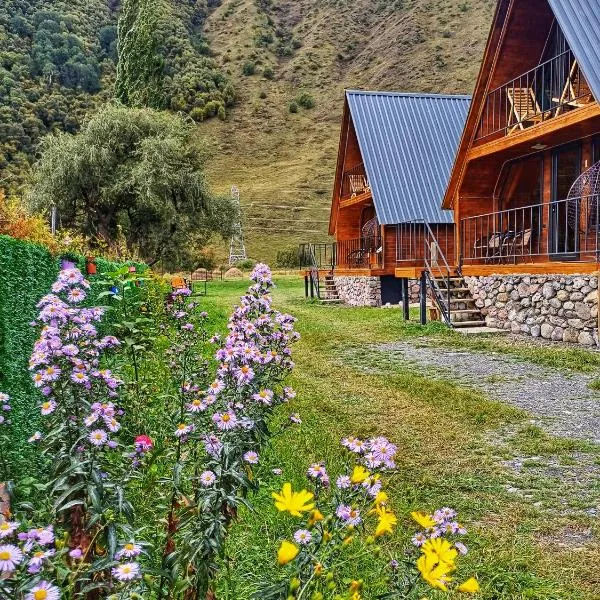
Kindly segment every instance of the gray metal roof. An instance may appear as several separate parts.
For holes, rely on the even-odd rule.
[[[571,49],[578,60],[587,81],[596,99],[600,101],[600,0],[549,0],[550,5]]]
[[[347,91],[347,99],[372,193],[377,216],[381,224],[392,224],[423,220],[433,223],[453,223],[453,212],[441,208],[442,202],[470,105],[471,96],[458,96],[423,94]]]

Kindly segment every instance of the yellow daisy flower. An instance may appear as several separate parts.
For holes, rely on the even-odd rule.
[[[460,592],[474,594],[480,592],[480,587],[478,581],[472,577],[467,580],[456,589]]]
[[[369,471],[367,471],[362,465],[358,465],[354,467],[353,472],[351,476],[351,480],[352,484],[359,484],[365,481],[370,475]]]
[[[454,548],[450,542],[442,538],[434,538],[426,541],[424,545],[420,548],[424,555],[425,554],[431,556],[436,562],[443,563],[450,566],[454,566],[455,559],[458,555],[458,551]]]
[[[411,513],[411,516],[415,522],[417,522],[422,528],[426,529],[434,527],[436,523],[430,515],[421,511],[416,511]]]
[[[285,540],[281,544],[278,551],[277,558],[278,564],[282,566],[287,564],[295,559],[299,552],[299,548],[295,545]]]
[[[273,492],[272,495],[275,501],[275,505],[279,511],[288,512],[293,516],[300,517],[305,512],[311,511],[314,507],[314,502],[312,502],[314,495],[306,490],[298,492],[293,491],[290,483],[285,483],[280,494]]]

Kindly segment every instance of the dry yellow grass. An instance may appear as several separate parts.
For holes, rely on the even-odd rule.
[[[403,0],[271,0],[224,0],[207,21],[205,32],[218,62],[230,72],[239,93],[239,103],[231,110],[226,122],[212,121],[201,125],[200,132],[212,141],[215,156],[209,167],[209,178],[216,191],[227,192],[232,183],[240,187],[245,211],[248,247],[251,257],[272,261],[278,249],[303,241],[325,240],[344,88],[355,88],[448,93],[470,93],[474,84],[492,16],[494,0]],[[254,39],[262,33],[271,31],[302,43],[289,57],[277,56],[274,44],[258,48]],[[303,90],[315,97],[314,109],[290,113],[289,104]],[[246,61],[256,63],[256,75],[244,76],[242,70]],[[266,67],[273,68],[274,77],[270,81],[262,75]]]

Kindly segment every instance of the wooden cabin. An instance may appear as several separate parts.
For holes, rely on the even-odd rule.
[[[499,0],[468,117],[443,203],[444,209],[453,209],[456,226],[456,256],[463,276],[482,276],[490,274],[583,274],[598,271],[600,219],[600,107],[595,99],[600,97],[600,6],[596,0]]]
[[[331,267],[333,282],[341,299],[351,304],[365,304],[398,303],[407,280],[419,279],[426,261],[443,259],[455,263],[455,245],[453,215],[452,210],[442,210],[441,205],[470,103],[470,96],[346,91],[330,218],[329,233],[336,239],[331,251],[315,247],[315,254],[328,256]],[[364,284],[365,294],[360,293]]]

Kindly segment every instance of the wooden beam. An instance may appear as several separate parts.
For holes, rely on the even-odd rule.
[[[360,194],[348,199],[342,200],[339,201],[339,208],[342,209],[353,205],[360,204],[364,202],[372,200],[372,194],[370,190]]]
[[[548,274],[557,275],[567,275],[595,273],[598,268],[595,262],[590,263],[578,262],[557,262],[551,261],[540,263],[488,265],[463,265],[461,271],[464,276],[470,276],[474,277],[479,276],[502,275],[544,275]]]
[[[420,278],[421,273],[424,269],[424,266],[412,266],[410,267],[400,267],[396,268],[394,273],[396,278],[402,278],[415,280]]]
[[[580,124],[592,118],[600,116],[600,106],[596,101],[583,108],[580,108],[553,118],[514,134],[506,136],[478,146],[472,147],[467,153],[466,160],[467,162],[487,156],[511,148],[522,145],[542,142],[541,138],[572,126]],[[574,138],[578,140],[581,136],[577,133]]]

